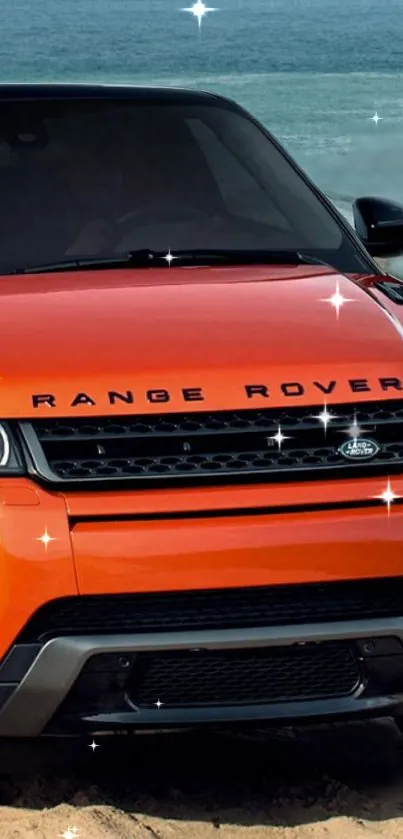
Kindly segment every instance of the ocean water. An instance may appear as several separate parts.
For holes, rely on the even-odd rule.
[[[379,195],[403,202],[403,0],[239,0],[206,0],[217,9],[204,16],[200,30],[196,18],[181,7],[193,5],[191,0],[13,0],[1,0],[0,81],[93,81],[197,87],[229,95],[255,114],[271,130],[349,219],[352,200],[359,195]],[[380,118],[378,125],[370,118],[377,112]]]

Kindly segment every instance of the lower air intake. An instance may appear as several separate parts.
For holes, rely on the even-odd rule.
[[[103,653],[90,658],[50,723],[50,730],[62,730],[65,723],[98,715],[133,713],[134,708],[158,711],[158,702],[165,709],[175,709],[262,705],[346,697],[352,695],[361,683],[360,669],[353,645],[339,642],[324,642],[297,647],[257,648],[237,650],[193,650],[145,653],[126,655]],[[122,669],[122,658],[127,662],[127,668]]]
[[[17,638],[18,643],[43,643],[53,637],[76,635],[183,631],[292,625],[333,621],[371,620],[403,616],[403,576],[397,577],[239,588],[105,595],[71,596],[50,601],[39,608],[32,616]]]
[[[167,707],[269,703],[346,696],[354,692],[359,683],[359,674],[355,657],[349,647],[323,643],[310,648],[280,649],[259,649],[236,651],[194,651],[145,654],[140,657],[129,688],[130,699],[139,707],[153,707],[159,698]]]

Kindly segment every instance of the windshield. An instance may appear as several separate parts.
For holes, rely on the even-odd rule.
[[[222,101],[181,104],[173,102],[126,100],[66,100],[2,103],[0,123],[0,271],[7,272],[24,265],[40,265],[68,258],[120,255],[133,250],[245,249],[305,250],[342,270],[363,270],[363,258],[326,208],[254,121]]]

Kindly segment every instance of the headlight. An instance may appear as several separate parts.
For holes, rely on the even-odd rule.
[[[16,474],[22,474],[25,470],[17,446],[7,425],[0,423],[0,476]]]

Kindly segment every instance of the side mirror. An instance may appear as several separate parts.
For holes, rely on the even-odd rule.
[[[403,253],[403,206],[388,200],[372,197],[364,197],[354,200],[353,209],[354,227],[359,238],[369,253],[375,257],[390,257],[399,255]]]

